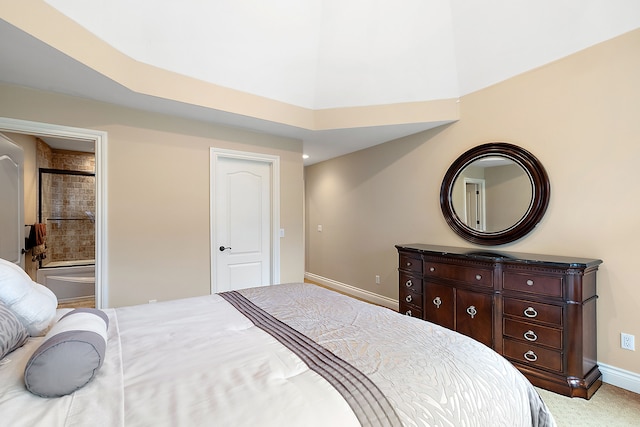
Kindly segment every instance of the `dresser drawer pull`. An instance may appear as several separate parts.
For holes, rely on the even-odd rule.
[[[530,330],[529,330],[523,334],[525,339],[532,342],[537,340],[538,338],[534,331]]]
[[[411,295],[407,295],[409,296],[406,296],[405,301],[408,303],[412,302],[413,299]]]
[[[412,312],[411,310],[407,310],[405,313],[405,315],[412,317]]]
[[[409,267],[413,264],[411,262],[407,262],[406,265],[408,267]]]
[[[474,305],[467,307],[466,312],[471,316],[472,320],[477,313],[477,310]]]
[[[476,280],[481,280],[482,278],[482,276],[478,274],[475,276]]]
[[[529,278],[526,282],[526,283],[528,286],[532,286],[534,285],[534,281],[530,279]]]
[[[435,271],[435,267],[430,267],[429,270],[430,272],[434,272]]]
[[[534,362],[537,361],[538,357],[531,349],[524,354],[524,358],[528,361],[530,362]]]
[[[442,301],[440,297],[438,296],[433,299],[433,304],[437,307],[435,308],[439,308],[442,303]]]
[[[528,308],[524,310],[524,314],[526,317],[533,318],[537,317],[538,313],[533,307],[528,307]]]
[[[408,280],[405,284],[405,285],[407,288],[411,288],[413,285],[412,280]]]

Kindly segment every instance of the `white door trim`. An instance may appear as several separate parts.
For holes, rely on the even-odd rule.
[[[17,257],[17,262],[12,259],[5,259],[16,264],[23,269],[25,268],[25,258],[24,253],[25,243],[24,236],[25,238],[24,201],[24,149],[9,138],[0,133],[0,142],[3,146],[0,155],[0,161],[7,161],[11,164],[16,167],[18,176],[17,194],[18,200],[17,223],[12,223],[17,231],[17,237],[14,241],[15,245],[15,252],[13,252],[13,256]],[[9,146],[5,148],[5,144]]]
[[[280,176],[279,167],[279,156],[217,148],[211,147],[210,150],[210,292],[215,294],[215,258],[218,253],[218,249],[214,247],[216,239],[214,235],[215,229],[215,200],[214,195],[216,170],[218,159],[223,158],[237,159],[264,162],[270,165],[271,187],[271,284],[278,284],[280,280],[280,197],[279,191],[280,187],[279,180]]]
[[[95,145],[96,209],[96,230],[95,291],[97,308],[105,308],[109,307],[108,297],[109,293],[107,274],[107,250],[108,246],[107,241],[107,146],[107,133],[103,131],[50,124],[0,117],[0,132],[4,131],[39,136],[59,137],[81,141],[92,141]]]
[[[463,187],[464,191],[464,223],[468,226],[474,229],[477,229],[477,226],[473,226],[468,223],[468,216],[467,214],[468,210],[466,193],[467,189],[467,184],[475,184],[479,186],[480,197],[479,206],[476,203],[476,219],[480,218],[480,231],[486,231],[486,200],[485,181],[484,179],[472,178],[464,177],[464,183]]]

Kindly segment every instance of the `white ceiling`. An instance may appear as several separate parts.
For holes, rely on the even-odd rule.
[[[132,59],[209,82],[306,108],[319,109],[456,98],[540,66],[640,26],[640,2],[633,0],[486,0],[479,2],[464,0],[270,0],[164,1],[154,0],[88,2],[83,0],[49,0],[45,1]],[[0,20],[0,81],[8,83],[79,96],[136,108],[301,139],[311,156],[306,165],[442,125],[438,122],[312,131],[269,121],[135,93],[7,23]]]

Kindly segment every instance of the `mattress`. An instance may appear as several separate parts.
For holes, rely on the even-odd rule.
[[[5,425],[44,426],[316,426],[555,426],[552,415],[529,381],[505,359],[486,346],[456,332],[309,284],[296,283],[261,287],[160,303],[104,310],[110,318],[105,362],[93,381],[73,394],[53,399],[40,398],[26,391],[22,378],[26,361],[40,341],[35,338],[8,356],[0,368],[0,412]]]

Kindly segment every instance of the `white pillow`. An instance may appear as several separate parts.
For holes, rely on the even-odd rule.
[[[8,306],[23,324],[31,336],[40,336],[46,332],[53,320],[56,313],[57,299],[51,290],[39,284],[32,281],[25,271],[13,263],[0,258],[0,300]]]

